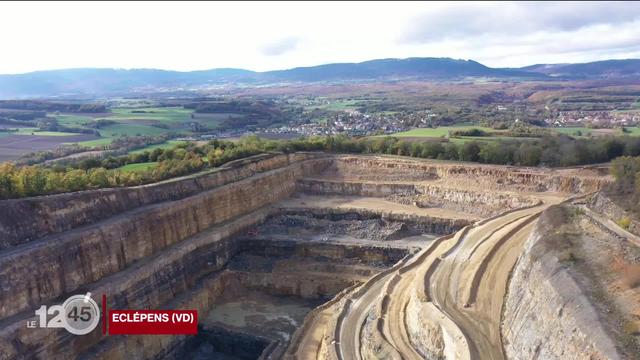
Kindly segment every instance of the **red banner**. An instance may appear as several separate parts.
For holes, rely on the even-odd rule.
[[[197,310],[109,310],[108,315],[108,329],[109,335],[150,334],[169,334],[173,335],[182,334],[197,334],[197,325],[198,321]]]

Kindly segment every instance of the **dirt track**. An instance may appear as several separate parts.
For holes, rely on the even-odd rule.
[[[317,350],[321,349],[319,335],[334,344],[335,356],[339,359],[355,359],[366,358],[362,344],[366,326],[374,326],[376,335],[374,341],[378,341],[382,357],[409,359],[419,359],[423,357],[420,350],[411,338],[411,332],[407,327],[407,316],[416,316],[406,311],[414,291],[426,302],[421,305],[426,307],[423,316],[441,328],[451,339],[445,341],[448,345],[446,352],[459,358],[484,359],[504,359],[500,335],[500,315],[509,275],[538,215],[546,208],[560,199],[535,206],[509,212],[491,219],[478,222],[462,230],[455,235],[438,239],[422,250],[406,263],[370,280],[358,291],[347,295],[346,305],[342,307],[334,329],[310,332],[304,343],[313,343]],[[379,318],[373,325],[367,319],[371,311],[375,311]],[[331,326],[324,313],[315,323]],[[303,358],[325,357],[320,353],[311,354],[307,352]]]

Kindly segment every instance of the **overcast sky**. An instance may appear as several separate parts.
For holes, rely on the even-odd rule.
[[[0,7],[0,73],[18,73],[38,70],[83,67],[150,68],[189,70],[231,67],[262,71],[337,62],[355,62],[378,58],[447,57],[476,60],[494,67],[513,67],[541,63],[582,62],[614,58],[640,58],[640,2],[612,3],[551,3],[426,3],[333,2],[329,3],[169,3],[165,2],[69,3],[2,3]]]

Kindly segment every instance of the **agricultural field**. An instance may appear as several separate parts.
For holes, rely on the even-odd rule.
[[[364,98],[360,99],[335,99],[319,98],[315,100],[318,103],[311,104],[304,106],[305,110],[311,111],[314,110],[339,111],[356,110],[361,106],[378,102],[380,100],[374,99],[368,99]]]
[[[489,141],[510,138],[507,136],[501,136],[499,131],[487,127],[468,125],[463,126],[451,126],[432,128],[418,128],[393,134],[391,135],[408,141],[414,141],[432,139],[448,138],[450,142],[461,143],[468,141]],[[547,128],[558,133],[581,138],[604,136],[620,136],[624,135],[633,136],[640,136],[640,127],[627,127],[627,132],[623,133],[621,129],[596,129],[584,127],[567,127],[563,128]],[[450,133],[456,131],[470,130],[471,129],[477,129],[493,134],[490,136],[461,136],[449,137]],[[530,139],[535,138],[518,137],[519,140]]]
[[[0,137],[0,162],[5,161],[14,160],[26,154],[38,151],[52,150],[64,143],[72,143],[86,141],[91,139],[95,139],[95,136],[86,134],[73,134],[69,135],[57,132],[55,136],[51,136],[50,132],[35,132],[36,135],[19,135],[11,134]]]
[[[112,108],[111,113],[91,114],[69,114],[49,113],[48,116],[56,118],[60,125],[72,128],[88,128],[94,122],[102,120],[112,121],[116,123],[101,126],[96,129],[100,134],[100,139],[83,142],[79,145],[88,146],[100,146],[109,144],[115,138],[121,136],[155,136],[171,132],[179,134],[187,134],[191,132],[190,122],[197,121],[191,118],[192,110],[175,107],[162,107],[124,108]],[[217,122],[207,119],[207,127],[213,127]]]
[[[216,129],[223,122],[234,117],[241,117],[241,114],[229,113],[199,114],[193,113],[193,109],[186,109],[180,106],[166,107],[123,107],[110,108],[110,112],[92,113],[69,113],[53,111],[45,113],[48,119],[56,119],[53,123],[61,131],[44,131],[34,126],[12,125],[1,125],[16,131],[0,132],[0,148],[3,152],[0,156],[3,160],[14,160],[24,154],[37,151],[51,150],[60,146],[75,144],[88,147],[100,147],[108,145],[115,139],[125,136],[131,137],[140,136],[157,136],[167,134],[178,136],[187,136],[199,131]],[[173,141],[141,149],[141,151],[173,146],[179,143]],[[76,129],[86,131],[98,131],[99,136],[77,132],[71,132]]]
[[[151,151],[158,148],[163,149],[172,148],[178,145],[186,143],[188,141],[176,140],[170,140],[163,143],[159,144],[150,145],[139,149],[134,150],[128,153],[142,153],[146,151]]]
[[[418,128],[407,131],[397,133],[392,135],[399,138],[406,137],[448,137],[449,133],[455,131],[462,131],[474,129],[478,129],[487,132],[493,132],[497,130],[486,127],[476,126],[470,125],[466,126],[451,126],[431,128]]]
[[[156,167],[158,163],[156,162],[148,162],[144,163],[139,163],[129,164],[116,169],[125,172],[130,172],[141,171],[150,170]]]

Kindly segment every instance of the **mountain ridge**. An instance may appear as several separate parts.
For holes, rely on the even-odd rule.
[[[489,78],[519,80],[581,79],[640,78],[640,59],[610,60],[578,64],[539,64],[518,68],[492,68],[473,60],[426,57],[412,57],[403,59],[391,58],[370,60],[356,63],[336,63],[261,72],[235,68],[220,68],[190,71],[180,71],[144,68],[130,69],[104,68],[80,68],[38,71],[21,74],[0,75],[0,98],[27,97],[47,97],[79,94],[84,95],[109,95],[162,90],[195,90],[214,85],[245,84],[302,83],[348,81],[372,81],[409,79],[426,80],[456,80],[468,78]]]

